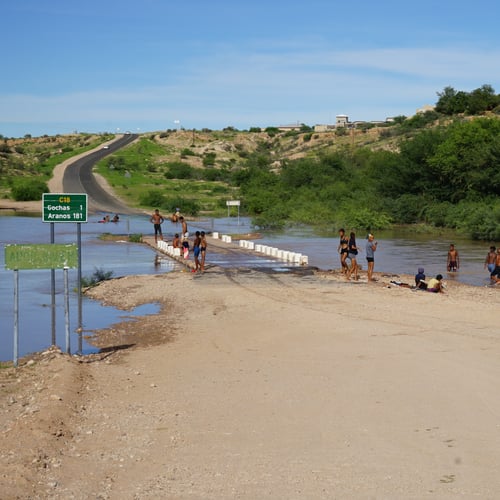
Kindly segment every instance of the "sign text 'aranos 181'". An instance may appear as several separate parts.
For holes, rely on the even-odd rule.
[[[75,223],[87,222],[87,194],[77,193],[43,193],[43,222],[71,222]]]

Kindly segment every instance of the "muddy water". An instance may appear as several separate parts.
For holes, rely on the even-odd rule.
[[[461,257],[461,271],[453,275],[446,273],[446,256],[451,236],[403,235],[392,232],[375,234],[379,244],[376,256],[375,270],[393,274],[413,274],[419,266],[424,267],[428,276],[440,273],[447,278],[478,286],[489,284],[488,275],[482,267],[489,244],[452,237]],[[113,276],[166,273],[179,268],[179,264],[167,259],[161,259],[161,265],[155,265],[155,251],[145,246],[118,241],[103,241],[97,238],[103,233],[125,235],[137,233],[150,234],[152,227],[147,216],[123,217],[118,224],[97,222],[103,218],[99,213],[82,226],[82,275],[89,278],[97,268],[113,272]],[[0,360],[12,359],[13,345],[13,304],[14,272],[4,268],[4,248],[6,244],[50,243],[50,225],[42,222],[40,216],[2,216],[0,218]],[[46,348],[51,343],[50,274],[49,270],[19,271],[20,319],[19,326],[20,336],[19,351],[20,355]],[[337,248],[338,238],[336,233],[317,235],[307,227],[276,233],[262,234],[261,243],[302,253],[309,257],[309,264],[324,269],[339,268]],[[159,305],[148,305],[126,313],[83,298],[83,321],[84,335],[122,320],[124,316],[154,314]],[[233,252],[229,254],[215,254],[208,249],[207,262],[224,267],[240,266],[282,268],[275,260],[256,255]],[[198,229],[229,234],[247,233],[253,230],[248,219],[231,217],[190,223],[191,234]],[[62,271],[56,271],[56,344],[65,349],[63,279]],[[77,326],[77,271],[69,270],[71,351],[76,352],[78,345]],[[76,243],[76,224],[55,224],[55,243]],[[163,228],[166,239],[180,230],[179,226],[166,221]],[[83,341],[83,354],[96,350]],[[365,254],[362,250],[358,259],[362,266],[366,267]],[[365,248],[364,235],[358,235],[358,246]]]

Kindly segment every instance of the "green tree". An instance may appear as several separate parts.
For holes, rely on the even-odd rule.
[[[446,188],[443,192],[443,199],[456,202],[466,198],[471,199],[486,196],[500,194],[500,147],[498,143],[498,138],[500,134],[500,120],[482,118],[471,121],[456,123],[449,128],[446,139],[437,147],[427,163],[435,172],[439,172],[440,180]]]

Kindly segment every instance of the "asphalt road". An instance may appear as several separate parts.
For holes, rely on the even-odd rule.
[[[138,138],[138,134],[126,134],[109,144],[109,146],[93,152],[86,156],[72,163],[66,168],[63,179],[63,188],[65,193],[87,193],[88,199],[89,210],[123,214],[142,213],[137,210],[132,209],[114,197],[104,189],[97,181],[93,173],[93,167],[95,163],[118,150],[131,143]]]

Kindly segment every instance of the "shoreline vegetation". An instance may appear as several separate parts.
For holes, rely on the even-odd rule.
[[[439,98],[434,108],[410,117],[396,116],[383,123],[354,122],[320,132],[304,124],[287,130],[274,127],[241,131],[228,127],[222,130],[168,130],[142,134],[134,143],[98,162],[94,171],[103,177],[120,199],[130,206],[148,211],[157,207],[164,213],[173,213],[178,206],[186,216],[195,217],[199,214],[222,216],[229,208],[226,201],[237,200],[241,201],[241,215],[251,217],[258,230],[277,229],[296,224],[319,225],[362,229],[368,231],[388,229],[397,225],[413,225],[420,230],[451,229],[469,238],[493,242],[500,239],[500,183],[497,173],[500,162],[497,141],[500,130],[500,97],[490,85],[485,85],[471,92],[457,91],[449,86],[437,94]],[[14,139],[3,138],[0,151],[4,160],[4,174],[0,183],[0,198],[29,201],[45,190],[58,158],[102,142],[113,136],[74,136]]]

